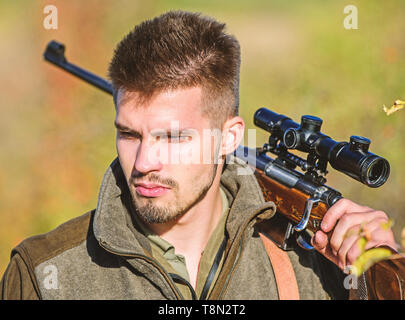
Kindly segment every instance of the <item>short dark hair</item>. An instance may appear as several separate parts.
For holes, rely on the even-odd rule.
[[[144,99],[150,98],[154,93],[169,89],[177,89],[198,86],[203,87],[203,114],[215,120],[216,124],[222,125],[227,118],[238,114],[239,98],[240,47],[236,38],[224,32],[225,25],[209,17],[202,16],[201,14],[181,11],[171,11],[152,19],[145,21],[135,27],[116,47],[109,69],[109,76],[112,82],[115,93],[120,89],[137,92]]]

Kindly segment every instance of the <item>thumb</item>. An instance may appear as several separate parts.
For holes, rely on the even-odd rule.
[[[334,255],[329,244],[329,238],[328,234],[324,233],[324,232],[320,230],[315,233],[316,234],[312,237],[311,242],[312,246],[319,252],[328,259],[336,264],[338,263],[338,259],[336,255]]]

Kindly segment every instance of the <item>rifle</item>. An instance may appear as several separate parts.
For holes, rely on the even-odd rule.
[[[320,132],[322,122],[320,118],[308,115],[302,116],[300,125],[287,117],[265,108],[259,108],[254,115],[254,124],[270,133],[269,142],[260,148],[238,147],[234,154],[246,162],[254,169],[254,173],[263,191],[266,201],[273,201],[277,207],[277,215],[266,226],[265,231],[278,246],[284,250],[290,249],[291,239],[295,239],[302,248],[309,250],[314,249],[309,243],[309,237],[320,228],[320,223],[328,208],[343,197],[340,192],[326,185],[327,164],[330,163],[333,168],[370,187],[375,188],[379,187],[387,181],[390,171],[390,166],[387,160],[368,151],[370,143],[369,139],[358,136],[351,136],[350,142],[338,142]],[[113,95],[113,89],[111,83],[104,79],[67,61],[65,54],[65,46],[55,41],[50,41],[43,55],[46,60],[89,83],[109,94]],[[307,160],[295,155],[287,150],[297,150],[308,154]],[[274,159],[266,154],[273,153],[278,157]],[[297,171],[296,167],[300,168],[304,173]]]

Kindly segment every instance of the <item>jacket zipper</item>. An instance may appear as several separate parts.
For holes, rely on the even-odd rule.
[[[217,300],[222,299],[222,298],[226,291],[234,271],[238,265],[240,261],[240,258],[242,254],[243,247],[242,240],[241,241],[239,247],[239,251],[237,256],[232,266],[232,267],[227,276],[227,278],[221,291],[219,294]]]
[[[246,223],[245,224],[240,232],[241,235],[238,237],[240,237],[239,244],[238,253],[236,258],[232,265],[232,267],[228,274],[225,282],[222,289],[218,295],[217,300],[221,299],[226,292],[230,281],[232,277],[235,270],[239,264],[240,262],[240,258],[241,258],[244,245],[244,240],[246,236],[246,233],[249,227],[249,224],[253,221],[256,216],[256,215]],[[231,248],[230,248],[228,252],[230,252]],[[214,288],[210,291],[212,292]]]
[[[104,241],[100,240],[99,244],[102,248],[111,253],[114,254],[125,257],[139,258],[153,265],[163,276],[171,288],[173,292],[178,300],[184,300],[184,298],[174,283],[172,279],[166,271],[157,263],[152,259],[144,255],[136,254],[123,253],[117,252],[108,248],[104,245],[103,246]]]
[[[176,274],[171,273],[169,274],[173,281],[177,280],[179,282],[184,284],[188,287],[190,291],[192,296],[192,300],[198,300],[197,297],[197,295],[194,289],[190,283],[187,280],[180,276]]]

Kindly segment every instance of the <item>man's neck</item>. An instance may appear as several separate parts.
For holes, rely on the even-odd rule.
[[[160,224],[147,224],[149,229],[173,245],[176,249],[176,253],[182,254],[186,252],[193,251],[195,252],[197,248],[201,248],[203,250],[210,236],[221,218],[222,208],[222,200],[218,183],[214,187],[214,183],[203,199],[187,212],[179,218],[171,222]]]
[[[211,187],[203,199],[181,217],[175,221],[162,224],[147,224],[148,228],[162,238],[174,246],[176,254],[182,254],[186,259],[187,267],[190,277],[190,281],[193,287],[195,287],[199,264],[202,252],[204,251],[209,239],[218,223],[221,218],[223,207],[219,184],[219,180],[215,179]]]

